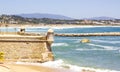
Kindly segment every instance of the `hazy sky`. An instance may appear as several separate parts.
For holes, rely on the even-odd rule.
[[[91,17],[106,16],[118,18],[120,18],[120,0],[0,0],[0,14],[13,14],[30,13],[41,13],[58,14],[68,16],[74,18],[86,18]]]

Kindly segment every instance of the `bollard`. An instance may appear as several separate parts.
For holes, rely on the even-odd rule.
[[[20,33],[25,33],[25,28],[20,28]]]

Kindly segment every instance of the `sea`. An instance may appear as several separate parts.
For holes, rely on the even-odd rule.
[[[97,72],[120,72],[120,36],[100,36],[82,37],[66,37],[54,36],[54,43],[52,45],[52,50],[55,57],[55,61],[53,61],[42,63],[43,66],[45,66],[57,68],[64,68],[72,70],[75,72],[79,72],[83,69],[94,70]],[[89,27],[89,26],[84,27],[80,26],[82,27],[59,27],[61,28],[56,27],[52,27],[52,28],[54,31],[54,33],[90,33],[111,32],[120,32],[120,27],[116,26],[93,26]],[[27,27],[26,30],[26,32],[39,33],[41,34],[46,33],[49,28],[50,27]],[[0,31],[17,31],[20,29],[18,28],[12,28],[8,27],[10,28],[4,28],[0,29]],[[90,43],[81,43],[80,41],[85,38],[86,38],[90,40]]]

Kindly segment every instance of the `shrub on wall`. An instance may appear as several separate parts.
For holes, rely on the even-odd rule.
[[[4,59],[4,52],[0,52],[0,63],[3,63]]]

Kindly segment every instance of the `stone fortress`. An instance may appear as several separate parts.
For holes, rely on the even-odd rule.
[[[53,43],[54,39],[54,31],[51,29],[49,29],[47,33],[45,34],[47,35],[43,35],[31,33],[27,33],[25,32],[25,28],[21,28],[19,32],[0,32],[0,52],[4,53],[4,61],[7,62],[12,62],[10,61],[15,62],[19,61],[26,62],[43,62],[50,61],[54,60],[54,58],[51,48],[51,44]]]

